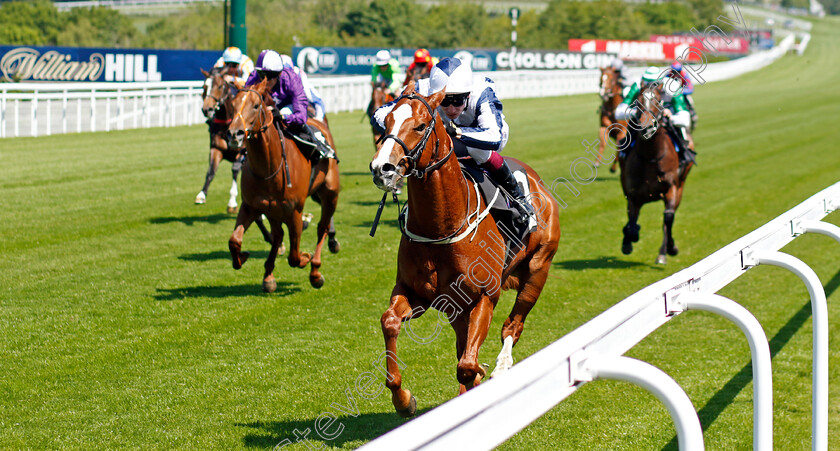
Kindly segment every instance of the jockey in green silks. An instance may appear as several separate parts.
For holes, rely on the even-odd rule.
[[[680,156],[681,162],[690,157],[682,149],[688,147],[693,153],[694,149],[693,139],[688,131],[691,124],[691,117],[682,94],[682,87],[679,83],[668,77],[669,69],[662,73],[657,67],[652,66],[647,68],[640,81],[633,84],[623,102],[616,107],[615,115],[617,120],[627,120],[637,123],[641,113],[640,105],[636,102],[636,98],[641,90],[655,83],[661,95],[664,110],[663,115],[669,118],[670,122],[675,128],[678,134],[677,138],[681,140],[680,145]],[[638,132],[631,126],[630,128],[632,139],[638,139]]]

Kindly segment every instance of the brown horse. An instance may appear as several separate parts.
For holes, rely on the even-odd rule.
[[[404,389],[396,355],[398,337],[403,321],[412,339],[410,321],[432,307],[443,313],[455,331],[458,362],[457,373],[461,393],[479,384],[486,372],[477,361],[480,348],[486,337],[501,289],[517,289],[516,301],[500,332],[504,348],[497,359],[494,375],[506,371],[512,364],[511,348],[520,338],[526,317],[536,302],[545,284],[552,259],[557,249],[560,231],[557,203],[543,187],[537,174],[523,164],[526,169],[540,226],[508,250],[505,243],[505,231],[490,217],[486,217],[486,203],[464,176],[453,153],[452,142],[436,112],[445,92],[440,92],[427,98],[414,92],[415,85],[411,81],[385,121],[386,133],[370,166],[375,184],[385,191],[394,191],[400,178],[408,177],[408,199],[402,239],[398,253],[397,280],[390,297],[390,305],[381,318],[387,357],[387,385],[392,392],[392,402],[400,416],[412,416],[416,410],[416,401],[410,391]]]
[[[204,185],[195,198],[195,204],[205,204],[209,187],[214,178],[220,163],[223,159],[232,163],[232,184],[229,192],[230,196],[227,206],[228,213],[235,213],[238,207],[237,200],[238,191],[237,181],[241,167],[241,163],[244,157],[245,148],[233,148],[229,146],[225,137],[231,120],[225,107],[229,94],[228,86],[224,79],[223,69],[215,68],[208,72],[202,69],[200,70],[205,77],[205,81],[202,96],[203,100],[202,111],[207,118],[210,131],[210,144],[209,165],[206,175]]]
[[[280,132],[272,123],[272,113],[267,105],[272,102],[267,79],[249,89],[237,85],[238,92],[232,102],[233,115],[229,130],[229,139],[233,145],[246,145],[248,156],[242,176],[242,203],[229,244],[234,269],[240,269],[250,254],[241,251],[243,235],[251,223],[261,214],[268,218],[274,240],[264,268],[263,289],[267,292],[272,292],[277,288],[273,273],[276,257],[283,238],[282,223],[288,228],[290,242],[288,260],[290,266],[303,268],[310,263],[310,284],[319,289],[325,281],[319,270],[321,263],[321,252],[337,204],[339,188],[339,175],[336,159],[322,159],[313,168],[310,161],[300,150],[295,140]],[[317,243],[314,255],[299,252],[304,203],[311,194],[321,205],[321,215],[317,229]],[[321,122],[312,120],[311,124],[319,129],[331,146],[335,148],[331,134]]]
[[[675,213],[681,201],[685,181],[693,163],[689,162],[681,167],[678,154],[665,126],[668,119],[664,114],[660,91],[656,85],[652,85],[639,92],[637,99],[644,108],[637,124],[630,125],[640,130],[634,146],[627,152],[627,156],[620,160],[622,186],[627,202],[628,222],[623,229],[622,252],[627,255],[633,251],[633,243],[638,241],[640,227],[637,223],[639,212],[643,204],[662,199],[665,204],[663,220],[663,240],[655,263],[666,264],[666,254],[673,256],[677,255],[678,249],[673,240],[672,229]]]
[[[621,142],[625,137],[627,128],[627,121],[616,121],[615,116],[615,109],[623,100],[621,84],[619,82],[619,72],[610,67],[601,68],[600,85],[599,94],[601,98],[601,105],[599,111],[599,123],[600,127],[599,132],[599,161],[595,162],[597,167],[603,159],[605,146],[608,138],[607,131],[609,129],[611,137],[615,139],[615,142]],[[609,172],[615,172],[618,164],[617,153]],[[621,124],[623,128],[608,128],[615,123]]]

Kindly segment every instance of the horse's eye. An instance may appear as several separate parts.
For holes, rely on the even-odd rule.
[[[421,124],[413,129],[416,130],[414,131],[420,132],[424,131],[426,127],[426,124]]]
[[[256,110],[257,109],[259,109],[260,105],[258,104],[254,104],[253,108]]]

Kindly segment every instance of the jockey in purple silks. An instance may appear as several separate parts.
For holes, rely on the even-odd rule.
[[[307,107],[308,103],[300,76],[295,73],[292,66],[284,64],[279,54],[272,50],[263,50],[257,58],[256,69],[245,83],[246,87],[254,85],[263,79],[268,79],[271,95],[275,105],[272,110],[275,119],[285,124],[289,131],[303,140],[303,144],[314,146],[320,155],[314,155],[310,158],[316,161],[322,157],[334,157],[334,151],[327,145],[321,132],[310,128],[306,123],[307,119]]]

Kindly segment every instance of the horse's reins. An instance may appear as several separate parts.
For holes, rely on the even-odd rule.
[[[251,128],[245,128],[246,139],[251,139],[266,131],[269,126],[266,120],[266,107],[263,101],[262,95],[256,90],[243,88],[239,91],[256,94],[260,103],[260,120],[263,124],[259,129],[255,131]],[[246,158],[247,167],[250,173],[256,178],[260,178],[263,180],[269,180],[274,178],[283,167],[285,169],[284,174],[286,179],[287,187],[291,187],[289,175],[288,164],[285,153],[285,140],[280,135],[282,162],[272,174],[266,177],[262,177],[254,173],[249,162],[251,161]],[[241,120],[244,126],[245,122],[242,112],[246,104],[243,102],[236,114]]]

